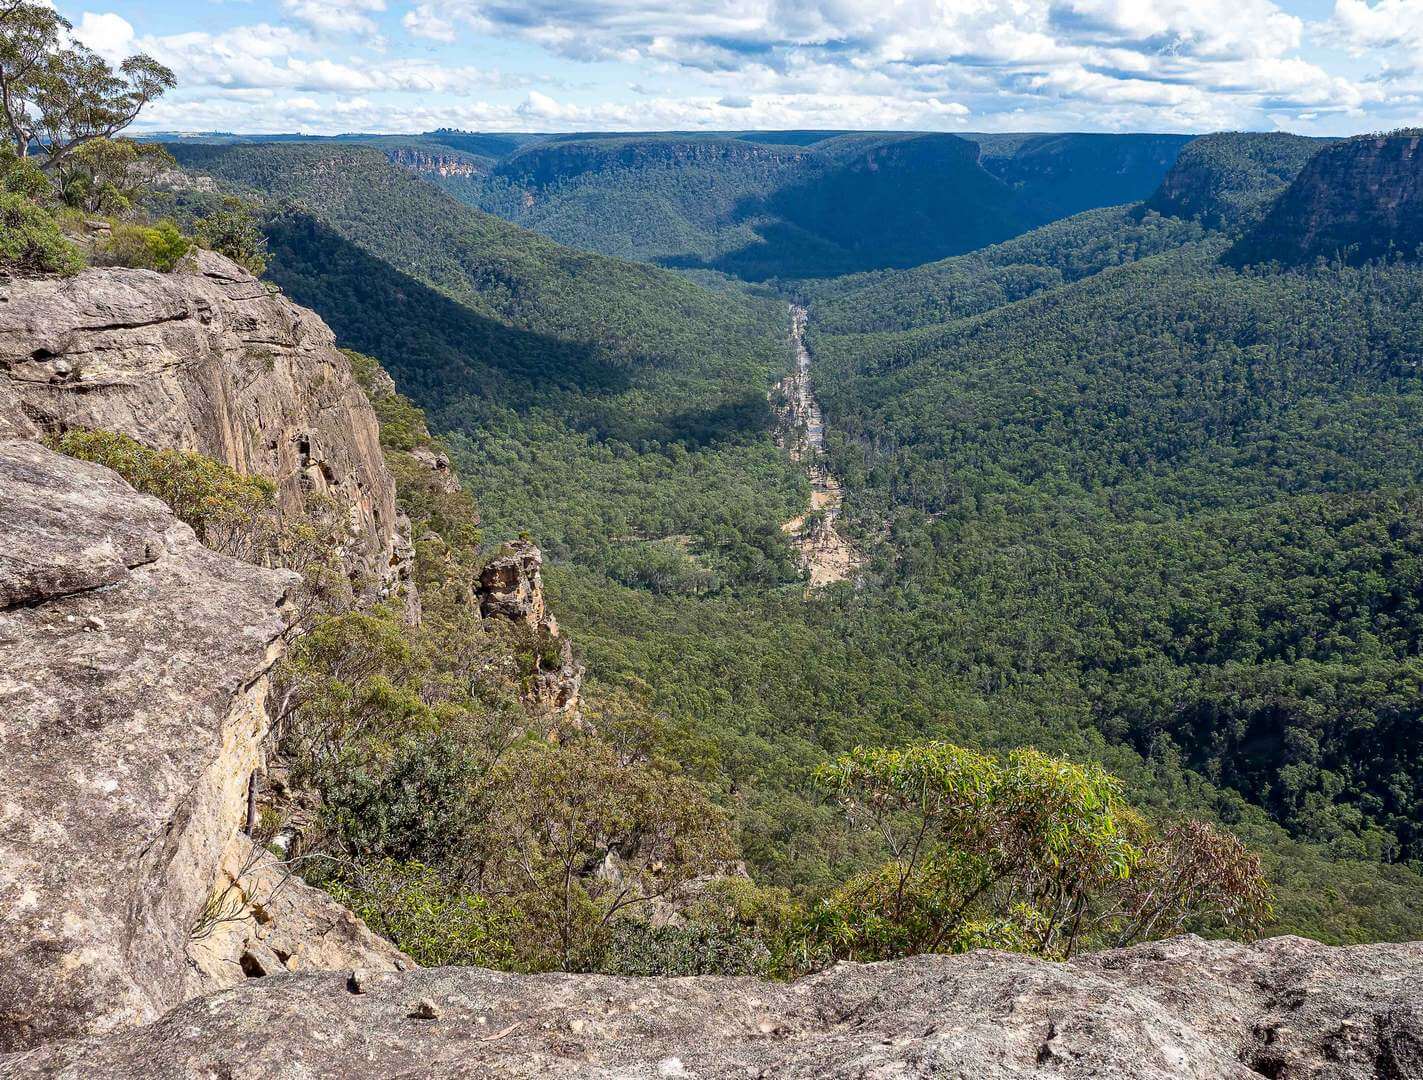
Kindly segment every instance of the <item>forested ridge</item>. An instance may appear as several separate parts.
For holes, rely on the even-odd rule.
[[[361,136],[306,140],[318,145],[357,142],[377,148],[461,200],[574,247],[691,270],[730,274],[744,280],[819,278],[889,266],[910,266],[1005,239],[1041,223],[1091,208],[1143,198],[1155,188],[1189,138],[1176,135],[965,135],[865,132],[598,133],[500,136],[443,130],[416,136]],[[216,143],[247,142],[243,137],[218,138]]]
[[[1338,941],[1423,935],[1418,742],[1420,532],[1419,268],[1412,263],[1233,268],[1222,261],[1246,219],[1209,208],[1282,183],[1279,169],[1228,168],[1229,184],[1206,184],[1188,215],[1159,202],[1088,211],[935,264],[796,286],[812,310],[813,370],[857,542],[872,556],[861,586],[839,585],[806,600],[779,524],[804,510],[804,480],[773,445],[765,392],[788,363],[783,305],[730,282],[712,292],[665,272],[568,250],[452,202],[373,152],[299,147],[183,151],[183,161],[269,199],[273,280],[328,319],[345,342],[377,356],[444,434],[495,538],[528,530],[556,557],[549,578],[556,608],[585,652],[591,682],[631,695],[661,717],[663,749],[734,812],[741,846],[758,879],[814,896],[874,858],[862,835],[845,830],[809,778],[826,755],[931,736],[996,751],[1026,745],[1109,766],[1153,812],[1193,812],[1224,822],[1263,853],[1280,893],[1275,926]]]
[[[868,333],[821,333],[814,343],[837,467],[851,493],[847,510],[875,528],[888,515],[897,522],[880,565],[888,579],[997,608],[972,634],[995,677],[1011,682],[1063,677],[1086,696],[1095,724],[1148,753],[1168,740],[1190,766],[1267,808],[1293,832],[1369,858],[1413,860],[1419,855],[1423,762],[1418,759],[1419,636],[1416,510],[1423,473],[1423,385],[1419,381],[1423,268],[1410,260],[1307,268],[1226,267],[1229,231],[1195,239],[1185,230],[1178,248],[956,318],[930,310],[919,329],[884,332],[878,296],[893,288],[893,278],[827,300],[831,330],[863,327]],[[1097,216],[1106,249],[1129,250],[1153,213]],[[906,272],[910,291],[932,272],[939,281],[973,272],[948,266]],[[1087,215],[1041,231],[1089,224]],[[984,276],[998,272],[989,249]]]

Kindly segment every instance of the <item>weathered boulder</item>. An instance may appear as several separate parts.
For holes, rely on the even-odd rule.
[[[502,618],[534,629],[545,619],[546,608],[541,571],[543,562],[542,551],[532,542],[522,539],[506,543],[486,564],[480,574],[481,612],[485,618]]]
[[[376,417],[325,323],[312,312],[289,302],[223,256],[199,250],[171,274],[116,268],[91,268],[72,278],[0,278],[0,434],[27,437],[75,426],[121,431],[150,446],[198,451],[244,473],[263,476],[277,483],[281,508],[294,513],[332,505],[343,520],[342,560],[354,579],[373,590],[392,592],[408,577],[409,544],[396,510],[394,483],[382,457]]]
[[[989,1080],[1042,1076],[1123,1080],[1326,1080],[1423,1077],[1422,944],[1331,948],[1297,938],[1279,938],[1248,946],[1187,937],[1057,964],[1021,956],[983,952],[869,965],[846,964],[791,984],[724,978],[639,979],[555,974],[528,976],[449,968],[387,974],[285,976],[259,980],[186,1004],[148,1027],[49,1047],[0,1061],[0,1076],[146,1078],[215,1076],[308,1077],[658,1078],[947,1078]]]
[[[480,613],[486,619],[506,621],[531,634],[535,657],[535,666],[522,695],[525,704],[537,712],[554,716],[576,725],[580,723],[581,686],[585,668],[576,660],[570,641],[561,635],[556,619],[548,612],[542,578],[543,555],[540,549],[531,541],[520,539],[505,544],[486,564],[481,572],[479,586]]]
[[[243,978],[239,958],[207,948],[208,967],[196,962],[194,948],[225,867],[243,856],[247,792],[269,724],[265,706],[268,672],[284,647],[285,605],[296,575],[258,568],[210,551],[157,500],[140,495],[107,469],[52,453],[32,441],[0,440],[0,693],[0,1048],[10,1050],[80,1033],[101,1032],[154,1019],[184,999]],[[360,947],[336,955],[313,948],[306,955],[344,962],[390,962],[395,958]],[[290,911],[283,931],[299,937],[305,905]]]
[[[429,470],[438,489],[448,495],[462,490],[459,480],[454,472],[448,455],[425,447],[417,447],[409,452],[411,457]]]

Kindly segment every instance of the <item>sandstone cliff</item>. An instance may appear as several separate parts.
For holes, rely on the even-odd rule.
[[[1423,944],[1332,949],[1297,938],[1278,938],[1252,946],[1184,938],[1059,963],[986,952],[867,965],[844,964],[790,985],[726,978],[639,979],[564,975],[521,976],[474,969],[434,969],[395,974],[290,976],[258,981],[193,1002],[146,1027],[0,1059],[0,1077],[178,1078],[223,1076],[302,1077],[661,1078],[943,1078],[993,1080],[1040,1076],[1104,1080],[1330,1080],[1423,1077],[1423,1007],[1416,990],[1423,973]]]
[[[324,896],[293,880],[278,890],[270,869],[264,882],[242,834],[248,788],[267,729],[266,681],[288,631],[283,609],[296,575],[254,567],[210,551],[158,501],[138,494],[105,468],[51,453],[32,441],[0,440],[0,637],[0,906],[0,1048],[11,1049],[77,1033],[103,1031],[150,1020],[190,996],[241,980],[254,937],[273,938],[297,967],[360,962],[393,966],[402,959]],[[323,918],[327,922],[325,951],[307,941]],[[246,892],[228,890],[233,866],[240,868]],[[263,920],[247,918],[259,892]]]
[[[1336,143],[1313,157],[1260,223],[1227,257],[1236,265],[1271,260],[1290,265],[1310,263],[1318,258],[1338,259],[1355,264],[1383,256],[1423,259],[1423,130],[1384,136],[1363,136]]]
[[[536,712],[579,722],[580,695],[584,669],[574,658],[571,642],[561,633],[555,617],[547,611],[542,578],[542,551],[529,540],[517,540],[504,545],[485,565],[480,575],[480,612],[485,619],[505,620],[535,636],[535,665],[523,695],[526,704]]]
[[[409,540],[395,504],[395,486],[382,458],[377,421],[328,327],[312,312],[288,302],[229,260],[201,250],[172,275],[129,269],[89,269],[73,278],[0,278],[0,434],[29,437],[73,427],[102,428],[127,434],[150,446],[198,451],[242,472],[275,481],[282,510],[302,514],[330,504],[340,517],[344,537],[342,561],[362,592],[391,593],[408,577]]]
[[[1236,229],[1258,219],[1328,140],[1283,133],[1227,132],[1199,136],[1186,145],[1154,194],[1144,204],[1146,208],[1168,216],[1197,219],[1209,228]]]

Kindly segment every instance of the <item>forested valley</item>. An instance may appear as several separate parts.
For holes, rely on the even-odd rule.
[[[811,904],[876,866],[883,852],[824,795],[823,763],[863,749],[937,740],[1002,756],[1027,746],[1120,776],[1129,801],[1163,822],[1183,813],[1219,824],[1260,855],[1277,898],[1265,929],[1342,942],[1423,936],[1423,658],[1423,535],[1417,521],[1423,497],[1423,265],[1406,228],[1392,248],[1351,246],[1344,221],[1326,250],[1262,246],[1291,222],[1329,216],[1359,154],[1403,169],[1416,133],[1333,144],[1285,136],[1223,135],[1115,147],[1139,166],[1128,191],[1079,179],[1098,147],[993,140],[914,147],[852,134],[780,144],[751,139],[547,140],[499,146],[435,132],[419,152],[466,154],[470,172],[436,186],[399,162],[409,146],[310,143],[171,146],[181,164],[256,206],[268,240],[271,280],[329,321],[343,344],[375,357],[428,416],[480,506],[487,544],[528,533],[546,550],[552,605],[578,645],[611,730],[621,707],[656,719],[638,738],[726,809],[751,876]],[[773,385],[790,370],[788,302],[807,305],[813,381],[825,414],[829,467],[847,492],[843,525],[866,561],[856,579],[809,594],[782,524],[806,511],[807,478],[776,444]],[[973,218],[889,219],[906,245],[887,256],[834,214],[865,184],[901,211],[956,184]],[[199,220],[216,194],[178,191],[174,215]],[[872,144],[883,170],[840,169]]]

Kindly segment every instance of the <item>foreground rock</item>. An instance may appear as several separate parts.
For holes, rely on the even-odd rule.
[[[200,250],[172,274],[113,268],[91,268],[72,278],[0,278],[0,435],[32,437],[73,427],[119,430],[152,447],[198,451],[243,473],[263,476],[275,482],[283,511],[308,514],[334,507],[343,534],[342,561],[360,588],[393,593],[408,576],[408,539],[395,504],[395,486],[382,456],[376,417],[325,323],[312,312],[293,304],[225,258]]]
[[[1036,1076],[1154,1080],[1282,1080],[1423,1077],[1422,944],[1330,949],[1301,939],[1281,938],[1250,946],[1184,938],[1055,964],[1019,956],[983,953],[870,965],[846,965],[790,985],[721,978],[643,980],[593,976],[519,976],[472,969],[432,969],[399,974],[291,976],[260,980],[185,1005],[154,1025],[0,1060],[0,1077],[327,1077],[826,1078],[935,1077],[992,1080]]]
[[[108,469],[51,453],[32,441],[0,440],[0,699],[0,1051],[149,1021],[193,995],[245,978],[240,954],[256,936],[274,939],[309,968],[323,962],[396,962],[393,948],[364,949],[369,931],[348,926],[335,902],[294,882],[285,900],[268,888],[261,895],[266,924],[257,923],[249,895],[223,894],[225,869],[244,861],[247,790],[269,725],[265,705],[268,672],[284,647],[286,599],[296,575],[254,567],[210,551],[157,500],[138,494]],[[222,935],[202,932],[215,913],[226,929]],[[324,940],[301,948],[308,934]]]

